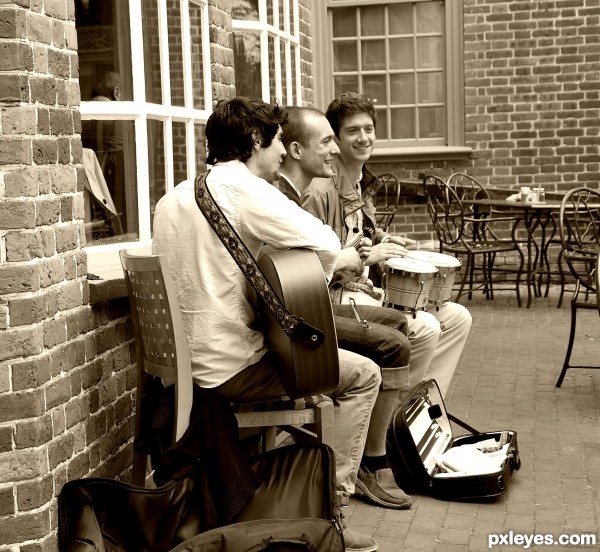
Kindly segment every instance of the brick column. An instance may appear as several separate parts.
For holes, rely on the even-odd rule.
[[[63,482],[71,477],[87,473],[87,467],[63,462],[85,447],[85,434],[72,428],[74,419],[85,417],[78,402],[69,400],[81,392],[82,374],[74,369],[85,362],[85,345],[82,333],[89,318],[87,302],[86,262],[81,247],[83,240],[83,208],[82,185],[78,173],[81,156],[78,69],[73,0],[20,1],[0,4],[0,548],[5,545],[29,551],[56,550],[56,496]]]

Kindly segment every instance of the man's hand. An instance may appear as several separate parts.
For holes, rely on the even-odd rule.
[[[335,264],[333,277],[330,284],[338,283],[342,284],[352,280],[356,276],[362,275],[364,268],[364,264],[358,251],[353,247],[347,247],[342,249]]]
[[[403,246],[389,240],[384,243],[380,243],[372,247],[370,254],[365,263],[368,266],[387,260],[393,257],[404,257],[409,251]]]
[[[365,262],[368,258],[370,254],[372,247],[372,242],[369,238],[363,237],[360,241],[358,247],[356,248],[359,254],[362,261]]]
[[[398,245],[402,246],[406,248],[416,246],[417,242],[411,238],[392,235],[388,237],[387,243],[394,243]]]

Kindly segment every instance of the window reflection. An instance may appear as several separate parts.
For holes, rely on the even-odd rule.
[[[233,32],[234,48],[235,70],[236,90],[238,95],[243,96],[261,98],[262,94],[261,64],[260,53],[260,41],[258,33],[246,32]]]
[[[105,241],[111,242],[133,239],[138,237],[137,188],[135,174],[135,146],[133,122],[105,119],[82,121],[82,142],[83,150],[85,226],[87,242],[99,243]],[[76,28],[79,47],[79,65],[81,96],[83,101],[104,102],[132,100],[132,86],[128,3],[115,0],[75,0]]]

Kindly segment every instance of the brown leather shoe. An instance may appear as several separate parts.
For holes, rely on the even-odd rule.
[[[343,531],[344,543],[346,552],[377,552],[378,546],[374,540],[367,535],[359,533],[346,527]]]
[[[391,468],[386,468],[371,472],[361,467],[359,470],[356,484],[357,494],[364,496],[377,505],[389,508],[400,509],[407,509],[411,507],[412,503],[411,497],[402,491],[396,483]]]

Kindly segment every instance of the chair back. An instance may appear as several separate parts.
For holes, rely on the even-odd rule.
[[[465,230],[465,214],[461,200],[456,191],[440,178],[433,175],[428,175],[424,178],[423,186],[429,213],[437,234],[441,250],[446,246],[450,246],[462,243],[463,237]]]
[[[562,255],[577,283],[592,293],[596,291],[595,271],[597,257],[600,250],[600,191],[583,187],[579,187],[571,190],[565,195],[562,201],[559,216],[559,230],[562,248]]]
[[[453,173],[448,179],[448,184],[456,193],[461,200],[468,199],[490,199],[489,191],[476,179],[464,173]]]
[[[378,226],[385,231],[387,231],[393,220],[397,211],[400,195],[401,188],[397,176],[392,173],[385,173],[377,177],[383,185],[374,197],[375,215]]]
[[[129,297],[135,338],[138,369],[138,402],[140,387],[147,379],[147,374],[162,378],[166,382],[175,384],[175,440],[179,439],[188,427],[192,403],[193,385],[190,356],[182,319],[177,300],[175,286],[165,258],[157,255],[137,255],[127,251],[121,251],[120,256]]]

